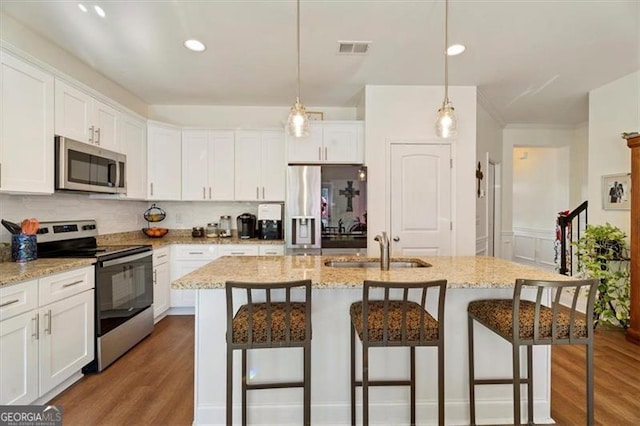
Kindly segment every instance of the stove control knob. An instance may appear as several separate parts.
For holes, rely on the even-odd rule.
[[[96,228],[96,226],[94,225],[85,225],[81,228],[84,230],[92,230]]]
[[[50,231],[47,230],[49,229],[45,227],[46,228],[42,228],[38,229],[36,233],[39,234],[46,234]]]

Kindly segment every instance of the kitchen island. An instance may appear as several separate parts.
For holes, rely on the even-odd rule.
[[[225,424],[225,352],[226,310],[224,285],[227,280],[263,282],[309,279],[313,282],[312,307],[312,425],[345,425],[350,423],[349,370],[349,304],[361,299],[363,280],[406,281],[448,279],[448,287],[445,304],[445,396],[447,424],[466,424],[469,419],[468,395],[467,322],[466,309],[469,301],[486,298],[511,298],[516,278],[563,280],[570,278],[543,270],[491,257],[426,257],[418,259],[432,266],[419,268],[400,268],[383,271],[377,268],[342,268],[326,266],[324,262],[342,259],[337,257],[311,256],[249,257],[222,257],[172,283],[172,289],[197,289],[195,344],[195,361],[194,424]],[[302,393],[298,388],[249,392],[249,422],[253,424],[300,424],[302,416]],[[302,376],[302,357],[299,349],[265,349],[248,352],[250,379],[256,382],[272,380],[296,380]],[[476,373],[478,377],[511,376],[510,344],[476,324]],[[437,413],[436,350],[426,348],[417,350],[417,418],[419,424],[435,424]],[[370,418],[373,424],[407,424],[409,419],[408,388],[372,388],[370,395]],[[476,392],[478,419],[490,424],[512,422],[512,394],[510,386],[479,387]],[[537,346],[534,350],[535,383],[534,388],[536,423],[550,423],[550,348]],[[370,352],[371,379],[408,377],[408,348],[386,348]],[[234,362],[234,419],[240,419],[240,352],[236,351]]]

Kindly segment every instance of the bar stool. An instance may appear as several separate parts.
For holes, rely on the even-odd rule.
[[[304,404],[303,425],[310,425],[310,421],[311,339],[311,280],[296,281],[273,283],[251,283],[230,281],[226,282],[227,324],[227,377],[226,422],[228,426],[232,426],[233,358],[233,350],[242,350],[242,424],[247,425],[247,390],[304,387]],[[247,350],[269,348],[290,348],[292,347],[302,347],[304,360],[304,376],[302,381],[252,384],[247,383]],[[234,313],[233,296],[233,289],[245,289],[247,302]],[[291,289],[304,288],[304,299],[300,301],[292,301]],[[284,291],[284,301],[272,301],[272,291]],[[253,302],[254,298],[265,301]]]
[[[444,303],[447,280],[442,280],[423,282],[386,282],[365,280],[363,290],[363,300],[352,304],[350,308],[351,325],[351,424],[355,426],[356,416],[355,392],[357,386],[361,386],[363,391],[363,425],[368,425],[369,419],[368,407],[369,397],[369,386],[410,386],[410,416],[412,426],[416,421],[416,411],[415,407],[416,391],[415,350],[416,346],[436,346],[438,354],[438,416],[440,425],[444,425]],[[369,380],[368,351],[370,347],[410,347],[410,380]],[[362,343],[362,381],[356,381],[355,351],[356,333]],[[425,306],[428,289],[438,293],[437,308],[437,319],[428,313]],[[370,300],[371,288],[381,288],[385,291],[383,300]],[[420,292],[419,303],[409,301],[409,290]],[[402,291],[402,300],[390,299],[390,290]]]
[[[594,299],[599,281],[595,279],[568,281],[544,281],[517,279],[513,299],[494,299],[473,301],[468,304],[468,341],[469,361],[470,423],[476,425],[475,400],[475,385],[513,384],[514,402],[513,406],[514,424],[520,424],[521,418],[520,384],[527,384],[527,408],[528,424],[533,424],[534,419],[533,406],[533,375],[532,346],[537,345],[582,344],[586,345],[586,385],[587,424],[592,425],[594,421],[593,406],[593,317]],[[474,319],[512,344],[512,378],[498,379],[475,379],[474,362]],[[520,346],[527,346],[527,378],[520,378]],[[586,314],[581,315],[576,308],[581,289],[588,290]],[[521,300],[522,287],[536,289],[536,301]],[[562,293],[573,292],[571,308],[559,309]],[[556,290],[551,309],[541,303],[545,291]]]

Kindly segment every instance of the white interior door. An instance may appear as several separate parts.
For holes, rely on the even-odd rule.
[[[390,204],[391,234],[393,239],[392,250],[394,256],[432,256],[452,254],[451,208],[451,160],[450,145],[409,144],[391,144],[390,177],[391,181]]]

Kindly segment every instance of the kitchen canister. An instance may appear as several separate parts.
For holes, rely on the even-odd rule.
[[[14,234],[11,238],[11,246],[12,260],[15,262],[22,263],[37,259],[37,240],[35,235],[19,234]]]

